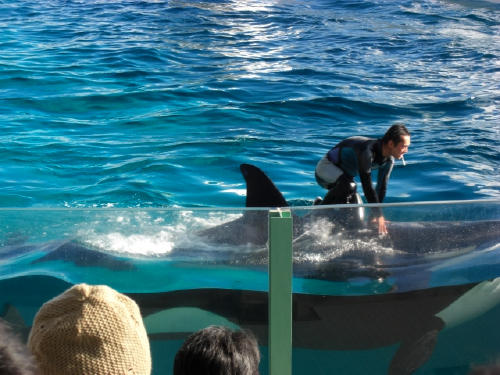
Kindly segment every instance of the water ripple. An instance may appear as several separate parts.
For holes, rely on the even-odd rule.
[[[451,191],[464,198],[498,196],[500,185],[498,165],[499,103],[500,6],[488,2],[449,1],[395,2],[315,0],[311,2],[241,1],[73,1],[51,0],[37,3],[20,0],[0,4],[0,99],[2,103],[0,143],[2,162],[0,177],[0,206],[22,205],[118,205],[242,205],[241,196],[226,189],[222,185],[243,187],[237,164],[244,162],[255,162],[270,174],[291,200],[308,201],[324,192],[315,184],[313,172],[316,161],[330,147],[344,137],[356,134],[379,136],[394,121],[406,121],[413,134],[407,169],[396,169],[387,196],[388,201],[404,195],[410,200],[440,199]],[[432,187],[423,189],[419,182],[428,178]]]

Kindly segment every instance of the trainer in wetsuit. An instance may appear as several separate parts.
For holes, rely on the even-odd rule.
[[[368,203],[381,203],[386,195],[387,183],[393,167],[394,159],[401,159],[408,150],[410,143],[410,133],[403,124],[395,124],[388,129],[382,139],[376,139],[358,136],[347,138],[336,145],[318,162],[315,172],[317,183],[329,190],[320,204],[339,204],[352,203],[355,198],[356,186],[353,178],[359,174],[365,197]],[[379,234],[387,234],[385,221],[380,208],[375,208],[374,214],[378,223]],[[378,169],[377,186],[375,190],[373,187],[371,173],[372,169]]]

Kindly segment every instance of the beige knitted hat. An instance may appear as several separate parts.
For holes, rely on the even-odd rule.
[[[28,344],[38,363],[42,375],[151,375],[151,358],[148,338],[138,306],[132,299],[106,286],[92,286],[85,284],[78,284],[43,305],[35,317]]]

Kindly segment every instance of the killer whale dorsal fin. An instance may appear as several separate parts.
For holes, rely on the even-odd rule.
[[[256,166],[248,164],[241,164],[240,169],[246,182],[246,207],[286,207],[288,204],[282,194],[266,174]]]

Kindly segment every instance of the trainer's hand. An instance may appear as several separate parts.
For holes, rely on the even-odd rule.
[[[376,222],[378,226],[378,232],[380,236],[384,236],[388,234],[388,233],[385,222],[385,218],[382,216],[379,217],[374,219],[374,222]]]

